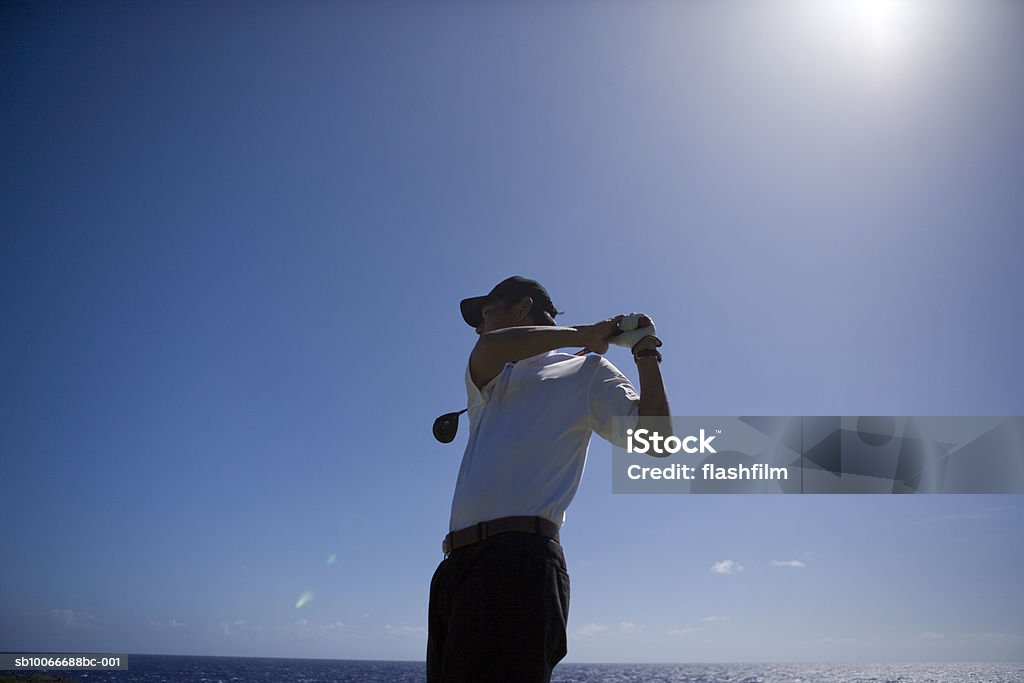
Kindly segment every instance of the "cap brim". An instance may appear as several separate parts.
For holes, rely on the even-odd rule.
[[[482,309],[488,297],[486,295],[464,299],[460,303],[460,309],[463,317],[466,323],[475,329],[481,325],[483,321],[482,314]]]

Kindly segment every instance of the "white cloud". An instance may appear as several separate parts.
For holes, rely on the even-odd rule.
[[[172,618],[166,621],[156,620],[149,621],[147,625],[150,630],[162,632],[174,632],[183,630],[187,628],[186,624],[179,622],[176,619]]]
[[[308,639],[311,634],[313,627],[307,619],[301,619],[290,624],[280,629],[280,633],[292,636],[300,640]]]
[[[930,632],[924,632],[918,635],[919,639],[927,641],[934,641],[943,640],[944,636],[938,633],[928,631]]]
[[[712,566],[711,570],[713,573],[725,575],[731,575],[743,571],[743,566],[732,560],[725,560],[716,563]]]
[[[731,618],[727,616],[710,616],[702,619],[701,622],[718,622],[727,621]]]
[[[261,625],[252,625],[244,619],[223,620],[219,624],[221,635],[238,641],[263,642],[272,639],[298,641],[335,641],[351,630],[351,626],[340,621],[324,623],[312,622],[307,619],[300,619],[283,626],[277,626],[266,629]],[[166,631],[171,624],[177,624],[181,629],[186,626],[172,619],[170,623],[150,622],[151,628],[158,624]]]
[[[700,631],[701,629],[690,627],[686,627],[682,628],[674,628],[669,630],[668,633],[669,636],[681,636],[686,635]]]
[[[235,638],[247,638],[254,634],[262,634],[262,627],[258,626],[251,628],[246,620],[240,619],[236,619],[231,621],[223,620],[219,625],[223,636]]]
[[[796,560],[786,560],[782,561],[776,560],[772,561],[773,566],[784,567],[804,568],[806,565],[802,561]]]
[[[302,619],[291,623],[287,626],[276,630],[280,634],[298,640],[327,640],[336,639],[348,631],[351,627],[340,621],[336,621],[328,623],[321,623],[311,622],[306,619]]]
[[[426,635],[426,629],[423,627],[414,627],[406,625],[398,626],[388,624],[383,627],[388,634],[388,635],[398,637],[418,637]]]
[[[56,609],[48,613],[50,620],[67,628],[77,630],[95,630],[100,628],[97,622],[96,617],[90,614],[69,609],[60,610]]]
[[[856,639],[852,638],[825,637],[814,641],[821,644],[840,645],[847,645],[857,643]]]
[[[577,630],[577,634],[586,637],[591,637],[600,634],[606,633],[611,629],[606,625],[594,623],[588,623]]]
[[[634,634],[639,633],[643,631],[645,627],[643,624],[636,624],[632,622],[620,622],[619,627],[620,632],[627,634]]]

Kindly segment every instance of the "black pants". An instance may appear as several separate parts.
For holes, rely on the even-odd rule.
[[[455,550],[438,567],[431,581],[427,657],[427,683],[548,683],[553,667],[566,655],[566,628],[569,604],[569,580],[561,544],[532,532],[506,532]]]

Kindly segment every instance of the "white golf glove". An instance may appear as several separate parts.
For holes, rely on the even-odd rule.
[[[619,327],[623,332],[609,338],[609,343],[631,349],[644,338],[651,336],[655,337],[658,346],[663,345],[656,335],[656,330],[652,317],[642,313],[630,313],[620,321]],[[640,327],[641,318],[646,318],[644,327]]]

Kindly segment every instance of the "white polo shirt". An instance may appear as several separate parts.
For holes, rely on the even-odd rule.
[[[639,395],[631,383],[609,361],[598,355],[577,356],[554,351],[506,364],[505,368],[480,391],[473,383],[468,365],[466,372],[470,433],[456,485],[450,519],[450,530],[460,529],[491,519],[518,515],[541,516],[561,525],[582,478],[592,432],[624,447],[624,435],[615,436],[612,418],[638,416]]]

